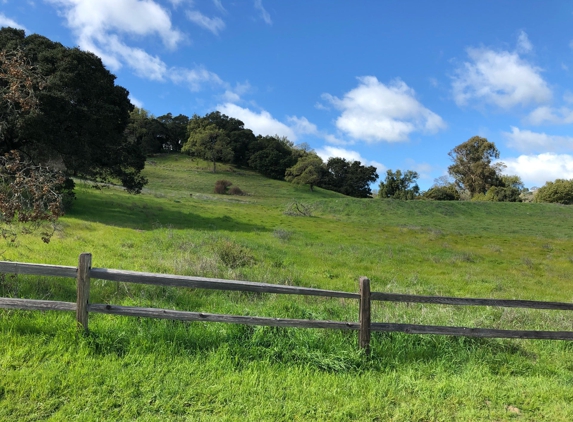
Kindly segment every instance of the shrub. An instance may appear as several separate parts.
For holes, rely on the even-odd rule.
[[[232,184],[233,183],[227,180],[218,180],[215,185],[214,192],[217,194],[226,194],[229,188]]]
[[[234,186],[227,192],[231,195],[235,195],[240,196],[246,195],[244,194],[246,193],[239,188],[240,187]]]
[[[535,194],[534,202],[542,202],[566,204],[573,204],[573,180],[558,179],[553,182],[548,182],[542,187],[537,190]]]
[[[221,240],[214,245],[214,251],[221,261],[227,266],[231,268],[236,268],[253,264],[255,260],[252,254],[247,248],[229,240]]]
[[[291,237],[292,236],[292,232],[282,229],[279,228],[274,230],[273,235],[277,238],[283,241],[288,241]]]
[[[450,185],[446,186],[436,186],[429,189],[428,191],[424,192],[423,197],[426,199],[442,201],[452,201],[460,199],[460,195],[454,185]]]

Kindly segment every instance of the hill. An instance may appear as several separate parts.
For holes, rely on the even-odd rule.
[[[90,337],[76,336],[72,315],[0,310],[0,420],[124,420],[129,419],[158,420],[477,420],[481,419],[570,420],[573,415],[569,342],[482,340],[391,333],[373,336],[371,358],[356,350],[356,333],[163,321],[93,315]],[[48,246],[30,236],[4,248],[4,259],[76,266],[79,252],[93,252],[94,266],[101,267],[226,278],[354,291],[361,274],[371,278],[373,291],[569,301],[573,299],[571,276],[573,269],[573,207],[543,204],[401,201],[348,198],[332,192],[293,185],[223,165],[217,174],[209,173],[209,165],[177,154],[152,157],[144,172],[150,183],[138,197],[109,186],[98,190],[86,183],[78,183],[78,199]],[[92,294],[95,302],[247,315],[345,320],[357,320],[358,309],[352,301],[160,288],[94,280]],[[436,306],[375,304],[373,319],[377,321],[422,323],[516,329],[572,330],[570,315],[566,312]],[[75,288],[69,280],[7,275],[0,282],[0,296],[74,300]],[[244,197],[213,194],[215,180],[227,179],[247,193]],[[283,214],[293,199],[312,208],[313,217],[297,217]]]

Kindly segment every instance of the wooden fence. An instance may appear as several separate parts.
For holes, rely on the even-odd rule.
[[[77,282],[77,302],[70,302],[6,298],[0,298],[0,308],[28,310],[40,310],[75,311],[78,327],[87,333],[89,313],[98,313],[188,321],[203,321],[265,326],[359,330],[359,346],[368,351],[372,331],[394,331],[412,334],[430,334],[475,337],[561,340],[573,340],[573,331],[530,331],[438,326],[395,323],[371,322],[371,301],[439,304],[446,305],[507,307],[554,310],[573,310],[573,303],[548,302],[521,300],[488,299],[427,296],[371,292],[369,278],[361,277],[359,281],[359,293],[336,291],[301,287],[209,278],[138,272],[91,267],[92,256],[88,253],[81,253],[77,267],[0,261],[0,273],[23,274],[75,278]],[[152,308],[131,307],[106,304],[90,304],[90,278],[105,280],[164,286],[266,293],[299,295],[354,299],[359,301],[358,322],[290,319],[216,314]]]

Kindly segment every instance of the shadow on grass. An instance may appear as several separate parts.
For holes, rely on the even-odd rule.
[[[150,230],[165,227],[180,229],[208,230],[215,231],[220,230],[245,232],[262,231],[268,231],[264,226],[239,221],[227,215],[208,217],[176,208],[183,208],[187,204],[181,204],[174,207],[169,201],[146,197],[136,196],[130,196],[126,194],[114,192],[105,193],[89,191],[85,189],[78,192],[78,198],[67,215],[84,221],[100,223],[111,226],[143,230]],[[192,204],[188,204],[192,212]]]

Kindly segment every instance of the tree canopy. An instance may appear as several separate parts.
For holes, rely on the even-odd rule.
[[[330,157],[325,166],[325,175],[319,185],[320,187],[338,192],[349,196],[361,198],[366,198],[372,195],[370,184],[378,179],[377,169],[373,166],[363,166],[360,161],[347,161],[346,159],[337,157]]]
[[[549,181],[535,192],[534,201],[537,202],[541,202],[558,203],[568,205],[573,204],[573,180],[558,179],[553,182]]]
[[[319,184],[323,176],[324,172],[323,163],[322,159],[315,154],[309,154],[299,159],[295,165],[287,169],[285,175],[285,180],[297,184],[309,185],[311,191],[313,191],[314,186]]]
[[[230,162],[233,156],[233,152],[229,143],[229,138],[226,132],[215,125],[211,124],[197,116],[193,116],[189,124],[189,138],[182,148],[182,152],[208,160],[212,161],[213,165],[213,173],[216,173],[216,161]]]
[[[0,153],[17,150],[34,161],[39,162],[49,160],[60,163],[68,174],[80,175],[103,180],[118,178],[129,191],[139,192],[146,181],[140,174],[146,160],[138,143],[125,137],[124,132],[129,120],[129,112],[134,108],[128,98],[128,91],[120,86],[115,85],[115,76],[106,69],[99,58],[93,54],[74,48],[69,48],[38,35],[25,36],[24,31],[4,27],[0,32],[0,51],[8,55],[20,52],[34,74],[31,86],[38,105],[36,113],[28,113],[21,107],[15,118],[7,121],[0,142]],[[0,82],[4,90],[9,82],[4,79]],[[6,113],[6,105],[3,101],[2,114]]]
[[[448,172],[454,179],[457,186],[460,190],[467,190],[472,197],[478,194],[484,194],[493,186],[497,186],[501,185],[500,174],[503,167],[503,163],[492,164],[492,160],[499,158],[499,152],[494,143],[489,141],[485,138],[474,136],[467,141],[457,146],[447,154],[451,157],[453,164],[448,167]]]
[[[415,199],[419,195],[420,189],[416,182],[419,177],[417,172],[410,170],[405,171],[403,174],[401,170],[392,171],[390,168],[387,172],[385,180],[379,183],[379,198],[389,198],[407,200]]]

